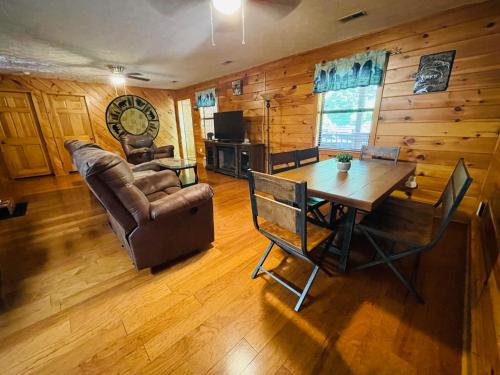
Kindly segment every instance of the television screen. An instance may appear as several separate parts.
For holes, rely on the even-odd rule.
[[[218,112],[214,113],[214,126],[215,138],[219,140],[238,141],[243,141],[245,136],[243,116],[243,111],[232,111],[230,112]]]

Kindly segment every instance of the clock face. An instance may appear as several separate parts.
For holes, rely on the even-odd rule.
[[[120,136],[126,134],[141,135],[145,134],[149,135],[154,139],[158,134],[160,125],[158,115],[154,107],[147,101],[140,97],[132,95],[126,95],[115,98],[108,106],[106,112],[106,121],[108,129],[115,138],[119,140]]]

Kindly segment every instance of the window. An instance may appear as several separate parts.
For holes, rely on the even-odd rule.
[[[318,121],[318,144],[320,148],[348,150],[360,150],[362,145],[367,145],[371,131],[372,119],[378,88],[377,84],[371,86],[351,88],[343,90],[324,92],[319,102]]]
[[[199,107],[201,122],[202,129],[204,137],[204,138],[208,138],[207,133],[211,132],[214,133],[214,113],[217,112],[217,103],[216,101],[216,105],[211,107]]]

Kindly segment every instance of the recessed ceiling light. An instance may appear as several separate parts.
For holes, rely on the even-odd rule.
[[[23,74],[25,75],[29,75],[32,73],[28,71],[24,71]]]

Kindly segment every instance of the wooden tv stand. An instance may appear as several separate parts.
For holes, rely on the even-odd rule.
[[[247,178],[247,171],[250,169],[255,171],[264,172],[264,151],[265,149],[264,144],[227,142],[209,140],[205,140],[206,168],[210,170],[239,178]]]

